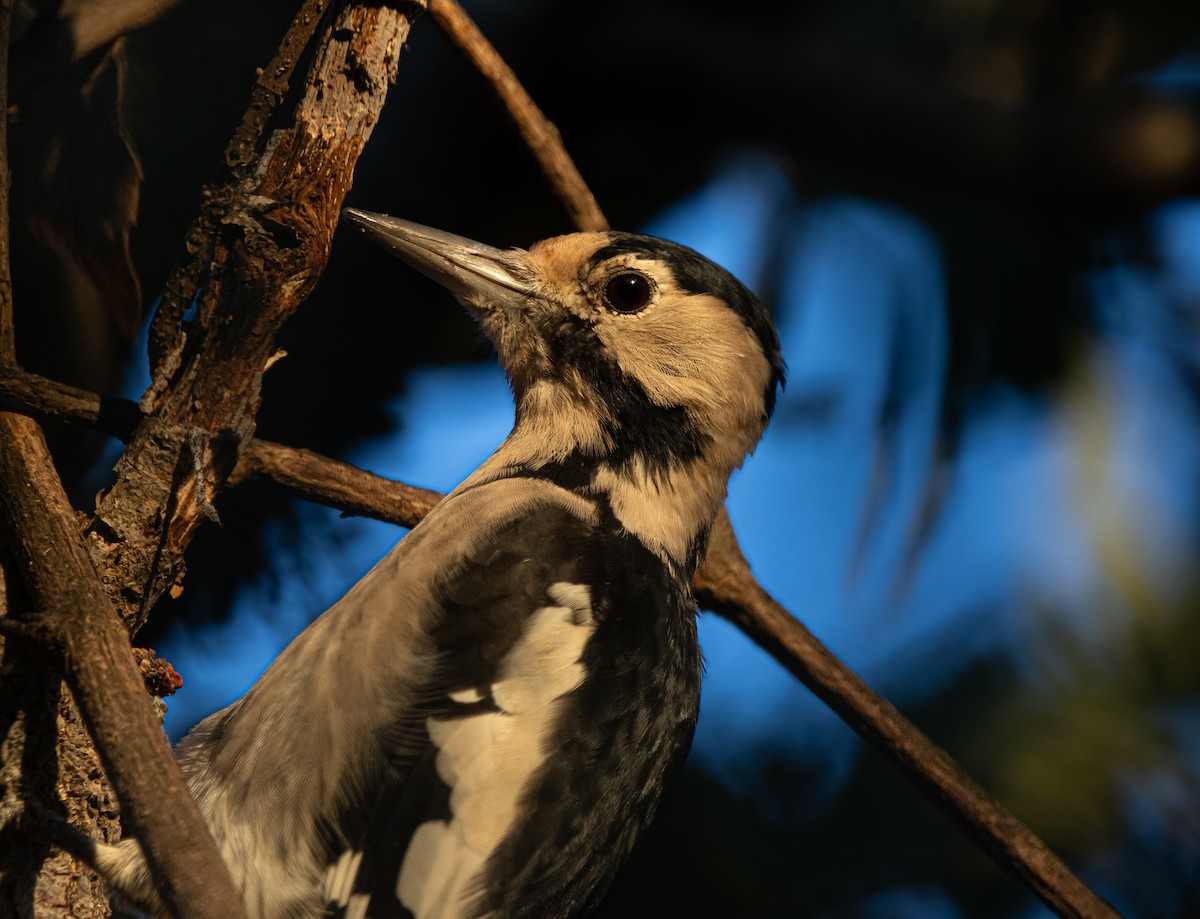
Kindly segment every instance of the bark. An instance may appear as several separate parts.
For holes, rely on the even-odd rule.
[[[212,503],[253,435],[263,373],[275,348],[275,335],[312,289],[324,268],[355,163],[376,122],[408,31],[409,20],[395,9],[348,2],[323,29],[291,121],[251,144],[245,124],[263,125],[273,87],[258,95],[227,156],[235,174],[227,184],[206,194],[205,210],[189,235],[184,258],[169,282],[155,325],[156,377],[141,406],[148,416],[137,429],[116,468],[117,480],[102,498],[88,533],[93,558],[131,630],[137,631],[157,599],[183,575],[183,555],[199,524],[216,516]],[[296,66],[299,51],[286,45],[264,75],[268,80]],[[185,332],[175,324],[194,301],[196,317]],[[319,4],[314,4],[303,15],[319,16]]]
[[[43,801],[60,800],[66,803],[67,817],[78,826],[91,826],[97,838],[107,841],[119,835],[119,817],[117,805],[74,703],[50,667],[34,663],[0,637],[0,685],[5,689],[0,705],[0,916],[15,919],[33,919],[36,903],[39,915],[59,915],[90,919],[102,919],[108,915],[107,892],[95,874],[66,853],[51,849],[42,827],[25,818],[23,801],[33,797]],[[0,616],[9,614],[5,570],[0,569]]]
[[[5,404],[86,421],[130,439],[115,485],[103,498],[87,530],[91,557],[128,628],[137,629],[155,600],[183,574],[182,555],[200,522],[217,515],[211,503],[219,489],[244,478],[268,476],[314,501],[411,525],[434,505],[437,494],[387,481],[318,455],[253,439],[261,376],[271,359],[277,330],[305,297],[323,268],[355,160],[374,123],[409,23],[396,11],[346,3],[322,32],[290,126],[263,133],[307,47],[297,30],[319,21],[329,0],[310,0],[256,90],[254,102],[226,155],[232,178],[209,193],[151,331],[154,383],[138,408],[55,385],[31,389],[18,373],[0,379]],[[756,584],[724,516],[696,585],[706,604],[730,617],[969,827],[987,850],[1064,916],[1113,916],[1037,838],[964,774],[949,757],[855,676]],[[601,228],[605,221],[549,124],[520,88],[516,79],[452,0],[433,0],[438,21],[495,87],[578,224]],[[25,675],[31,716],[10,721],[5,742],[25,738],[21,754],[31,766],[54,765],[49,719],[38,719],[59,691],[53,680]],[[86,714],[108,689],[94,660],[85,668],[65,667]],[[56,605],[38,620],[55,625],[39,642],[71,660],[74,621]],[[103,650],[117,672],[120,643],[88,630],[87,655]],[[118,721],[88,721],[106,751],[105,739]],[[92,596],[62,608],[90,609],[108,603]],[[196,321],[184,330],[182,312],[195,301]],[[115,777],[126,767],[122,752],[108,763]],[[28,545],[17,542],[25,566],[35,563]],[[83,755],[77,773],[99,775]],[[70,548],[69,533],[50,542]],[[87,573],[77,569],[77,583],[89,584]],[[37,453],[27,445],[17,459]],[[38,592],[27,567],[22,573]]]
[[[907,774],[1001,866],[1020,879],[1059,915],[1103,919],[1115,915],[1033,832],[983,789],[945,752],[891,704],[877,694],[759,585],[738,545],[726,514],[720,515],[706,557],[694,582],[700,604],[728,618],[827,704],[865,740]],[[267,477],[310,501],[410,528],[429,512],[441,496],[434,492],[393,481],[314,453],[254,439],[245,451],[231,482]],[[60,385],[54,389],[13,382],[14,375],[0,373],[0,406],[40,411],[61,419],[93,424],[101,398]],[[36,404],[21,406],[20,397],[31,389],[41,392]]]
[[[89,560],[80,536],[78,523],[55,472],[39,426],[30,418],[4,413],[0,415],[0,509],[14,570],[19,572],[27,603],[19,616],[6,616],[5,662],[12,650],[13,682],[45,682],[49,673],[64,673],[92,741],[119,796],[125,828],[141,840],[164,902],[173,915],[214,919],[245,916],[240,897],[184,781],[135,663],[127,632]],[[54,761],[29,762],[29,739],[43,739],[33,750],[51,746],[43,730],[53,724],[51,709],[26,708],[27,738],[23,780],[55,781]],[[100,782],[90,745],[65,744],[61,755],[74,791],[83,774]],[[37,883],[53,899],[63,892],[63,879],[57,874]],[[86,816],[86,799],[70,801],[75,817]],[[37,688],[44,702],[59,694],[56,678],[50,692]],[[37,796],[44,807],[60,806],[56,796]],[[34,894],[40,911],[51,905]],[[31,776],[30,766],[45,767]]]
[[[0,416],[0,500],[23,602],[7,604],[21,614],[6,617],[0,708],[0,851],[5,854],[0,903],[6,914],[83,915],[106,915],[107,898],[89,875],[64,857],[42,862],[50,850],[28,808],[30,800],[54,810],[58,791],[69,796],[74,824],[87,834],[108,839],[115,828],[104,775],[67,699],[58,717],[59,672],[63,672],[121,799],[127,828],[142,839],[165,900],[178,915],[237,917],[243,910],[162,735],[129,650],[128,631],[140,625],[157,597],[182,575],[182,555],[201,520],[216,516],[211,504],[253,432],[261,375],[274,348],[274,336],[320,277],[356,159],[377,119],[409,27],[409,17],[396,9],[366,3],[309,0],[302,7],[276,58],[262,73],[252,105],[227,154],[229,180],[208,192],[155,326],[160,363],[144,412],[120,402],[111,418],[104,403],[73,405],[131,436],[129,447],[86,529],[86,550],[36,427],[27,417]],[[0,361],[12,368],[10,311],[0,315]],[[184,334],[176,305],[197,302],[197,317]],[[283,101],[295,102],[291,118],[280,118],[276,110]]]

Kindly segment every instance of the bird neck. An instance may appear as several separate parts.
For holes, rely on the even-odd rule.
[[[541,477],[580,495],[607,505],[617,523],[663,560],[690,577],[707,541],[708,530],[724,499],[729,475],[746,455],[742,445],[723,445],[710,437],[707,448],[698,456],[678,461],[665,468],[636,453],[615,452],[592,412],[560,404],[551,412],[520,410],[513,430],[496,452],[455,490],[460,492],[504,477]]]
[[[621,467],[598,464],[591,483],[591,493],[606,499],[617,521],[652,551],[677,567],[690,579],[704,550],[709,530],[726,493],[726,484],[730,470],[715,470],[710,463],[696,461],[661,474],[649,472],[637,458]]]

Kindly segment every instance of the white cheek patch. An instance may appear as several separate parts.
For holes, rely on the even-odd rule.
[[[407,851],[396,890],[401,903],[419,919],[454,919],[469,913],[485,863],[518,823],[520,802],[549,751],[548,740],[557,721],[562,698],[581,684],[586,676],[581,655],[595,627],[589,588],[560,581],[547,590],[554,605],[539,608],[530,616],[520,639],[501,662],[489,694],[496,708],[460,717],[428,718],[429,737],[437,750],[437,774],[450,787],[450,821],[428,821],[417,828]],[[474,704],[487,698],[476,690],[461,690],[449,696],[455,703]]]

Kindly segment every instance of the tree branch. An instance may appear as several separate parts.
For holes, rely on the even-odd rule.
[[[86,553],[76,522],[36,422],[20,415],[0,414],[0,517],[20,566],[24,586],[37,613],[27,613],[18,623],[60,665],[119,799],[128,829],[140,839],[163,900],[174,915],[210,919],[235,919],[246,916],[239,896],[163,733],[134,660],[127,633]]]
[[[291,490],[306,500],[355,515],[364,516],[410,528],[423,519],[444,496],[438,492],[390,480],[348,464],[337,461],[308,450],[289,447],[255,438],[244,452],[231,480],[231,484],[254,478],[268,478]]]
[[[919,786],[972,833],[992,859],[1024,881],[1052,909],[1064,916],[1104,919],[1116,916],[1034,833],[980,787],[955,761],[854,673],[763,589],[753,576],[739,546],[726,510],[721,508],[705,558],[695,576],[698,602],[729,618],[827,704],[860,735],[912,776]],[[513,74],[455,0],[430,0],[430,14],[494,89],[580,230],[606,230],[607,224],[592,195],[562,145],[560,135],[530,99]]]
[[[173,915],[210,919],[238,919],[245,916],[244,906],[167,743],[134,660],[127,633],[86,553],[74,516],[37,423],[20,415],[0,413],[0,529],[19,567],[25,593],[34,610],[21,617],[19,627],[56,660],[67,681],[131,829],[141,840],[163,901]],[[0,2],[0,363],[15,368],[9,229],[9,175],[7,151],[7,83],[9,32],[12,3]],[[9,638],[5,640],[5,661],[9,660]]]
[[[137,404],[127,400],[104,396],[64,384],[39,375],[0,366],[0,409],[34,416],[40,418],[79,424],[98,429],[123,441],[128,440],[144,417]]]
[[[168,294],[197,304],[197,320],[171,356],[145,403],[155,414],[89,395],[57,410],[64,416],[82,416],[131,437],[113,486],[101,500],[84,544],[35,422],[18,416],[0,414],[0,505],[30,602],[46,612],[23,616],[18,633],[32,637],[60,664],[122,803],[128,830],[139,838],[165,904],[174,915],[233,918],[245,915],[242,901],[169,749],[133,662],[126,628],[135,629],[158,594],[180,574],[182,553],[253,429],[260,378],[278,328],[305,297],[323,268],[354,164],[376,120],[408,29],[408,19],[393,8],[344,0],[330,23],[321,16],[331,0],[310,0],[302,8],[272,66],[264,72],[243,126],[230,148],[231,180],[209,191],[201,218]],[[298,60],[323,22],[326,30],[318,43],[290,125],[259,137]],[[52,387],[26,394],[47,402],[70,392]],[[174,332],[182,311],[157,324]],[[0,325],[11,344],[11,320]]]
[[[397,482],[301,448],[293,448],[255,438],[243,450],[227,484],[232,486],[251,480],[268,478],[314,503],[408,528],[415,526],[443,497],[442,493]],[[132,435],[143,416],[137,405],[131,401],[102,396],[23,371],[0,368],[0,409],[95,428],[124,441]]]
[[[150,413],[178,366],[185,339],[179,326],[197,291],[202,273],[210,269],[216,230],[223,215],[220,207],[206,206],[190,228],[184,243],[184,255],[169,279],[149,329],[149,356],[153,383],[143,399],[144,406]],[[225,151],[225,162],[232,175],[225,189],[246,182],[260,150],[267,121],[286,95],[301,57],[311,42],[317,27],[328,11],[331,0],[305,0],[272,59],[262,71],[252,91],[251,101]]]
[[[1056,915],[1086,919],[1114,919],[1119,915],[1094,893],[1034,833],[972,779],[961,766],[843,663],[756,581],[738,545],[727,514],[722,511],[714,528],[706,558],[697,574],[695,585],[700,605],[728,618],[831,708],[853,730],[907,773],[935,802],[960,823],[994,861],[1024,882]]]
[[[1021,879],[1058,915],[1091,919],[1104,919],[1117,915],[1070,871],[1040,838],[979,786],[950,756],[865,683],[757,583],[737,542],[727,515],[723,510],[715,525],[708,553],[694,581],[699,604],[729,619],[836,712],[857,733],[906,772],[944,810],[954,817],[998,864]],[[430,511],[442,495],[387,479],[314,453],[255,439],[246,447],[230,483],[265,476],[316,503],[411,528]],[[100,397],[58,384],[43,388],[29,379],[32,375],[0,372],[0,406],[93,425],[99,417]],[[108,417],[119,417],[136,407],[126,402],[123,409],[111,411]],[[42,389],[37,402],[23,401],[25,393]],[[12,384],[17,377],[27,378],[19,385]]]
[[[200,342],[180,340],[180,362],[169,366],[161,387],[147,404],[155,414],[140,425],[118,471],[118,483],[103,501],[92,536],[102,559],[155,529],[154,520],[167,520],[166,542],[135,549],[118,572],[137,597],[124,611],[135,626],[149,605],[178,571],[183,550],[206,509],[203,493],[214,494],[230,477],[241,446],[240,477],[268,475],[320,502],[410,526],[432,506],[435,494],[402,486],[309,453],[251,440],[258,382],[278,327],[308,291],[320,270],[353,161],[374,117],[358,135],[336,138],[350,148],[347,166],[336,154],[335,192],[323,199],[319,214],[305,211],[289,171],[307,165],[299,152],[313,137],[278,131],[260,163],[212,197],[208,226],[225,230],[224,236],[211,232],[190,252],[212,269],[210,287],[200,292],[197,326],[188,333]],[[723,514],[708,556],[697,579],[698,596],[737,623],[846,719],[860,734],[897,761],[958,818],[973,829],[993,857],[1026,880],[1051,907],[1065,916],[1114,916],[1028,829],[975,785],[950,758],[848,670],[755,582]],[[452,0],[433,0],[432,9],[439,23],[494,85],[579,226],[602,229],[606,222],[550,126],[504,64]],[[360,67],[365,57],[395,73],[391,44],[367,42],[337,59],[339,77]],[[356,38],[381,28],[381,10],[354,8],[342,12],[344,25]],[[205,455],[192,457],[207,482],[201,487],[190,469],[180,474],[175,464],[198,430],[205,440]],[[100,418],[100,400],[79,402],[72,411]],[[315,113],[304,110],[308,95],[297,110],[298,124]],[[177,289],[186,292],[196,275],[188,275]],[[402,38],[406,20],[390,33]],[[230,243],[229,230],[242,235]]]
[[[211,499],[220,492],[254,430],[262,376],[279,329],[309,293],[324,269],[353,167],[378,118],[409,27],[409,19],[394,8],[372,2],[343,0],[322,20],[326,0],[309,0],[299,13],[276,59],[262,74],[263,83],[227,155],[234,173],[226,183],[205,193],[203,210],[187,239],[184,257],[168,282],[155,332],[157,364],[154,383],[141,402],[146,414],[116,468],[116,482],[101,499],[91,529],[94,560],[112,586],[114,599],[132,630],[140,626],[154,601],[181,575],[183,554],[200,522],[213,513]],[[306,45],[314,50],[289,123],[257,138],[267,123],[266,115]],[[195,321],[185,330],[178,327],[185,308],[195,304]],[[316,44],[296,36],[310,36],[318,28]]]

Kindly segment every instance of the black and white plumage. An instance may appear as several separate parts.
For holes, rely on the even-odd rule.
[[[203,721],[178,747],[184,772],[255,918],[280,919],[334,915],[349,918],[569,917],[595,906],[655,810],[662,788],[686,756],[698,710],[701,667],[690,581],[731,472],[755,446],[770,415],[783,372],[776,332],[758,301],[727,273],[685,246],[623,233],[577,234],[548,240],[527,250],[500,250],[393,218],[350,210],[346,217],[366,234],[450,289],[473,312],[494,344],[514,390],[517,421],[505,442],[364,578],[291,644],[241,700]],[[119,891],[153,911],[157,901],[136,841],[96,847],[95,863]]]

